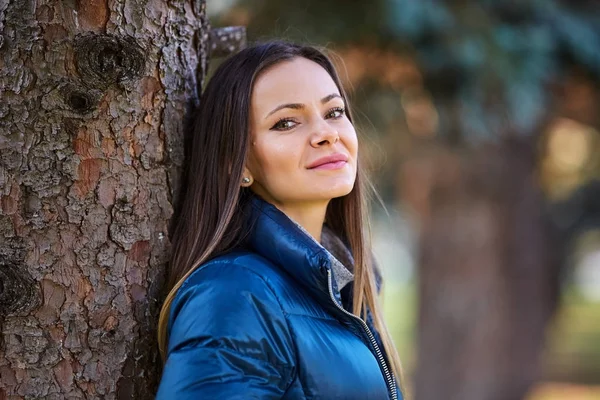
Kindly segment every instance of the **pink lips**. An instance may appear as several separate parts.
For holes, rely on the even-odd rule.
[[[310,169],[333,170],[342,168],[347,162],[348,158],[345,154],[337,153],[332,155],[320,158],[310,164],[307,168]]]

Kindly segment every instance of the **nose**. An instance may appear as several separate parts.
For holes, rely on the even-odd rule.
[[[336,143],[339,139],[339,134],[336,129],[329,124],[326,120],[321,119],[314,124],[313,133],[310,140],[311,146],[317,148],[328,144],[332,144]]]

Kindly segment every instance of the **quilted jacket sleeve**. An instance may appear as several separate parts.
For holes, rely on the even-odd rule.
[[[295,350],[284,313],[276,296],[263,278],[244,266],[227,263],[215,263],[206,266],[189,277],[180,290],[172,305],[169,323],[168,352],[156,400],[216,399],[281,399],[295,375]]]

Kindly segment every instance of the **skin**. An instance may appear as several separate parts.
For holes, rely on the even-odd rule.
[[[319,242],[327,207],[331,199],[346,195],[352,190],[356,178],[358,145],[356,131],[344,112],[345,104],[336,85],[326,70],[316,63],[307,59],[300,57],[277,64],[261,74],[255,82],[251,99],[250,122],[251,147],[244,175],[252,180],[242,186],[248,186],[261,197],[275,206],[300,225]],[[309,168],[316,160],[339,152],[349,158],[337,169]]]

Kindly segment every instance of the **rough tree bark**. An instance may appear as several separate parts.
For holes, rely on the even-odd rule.
[[[168,250],[168,225],[173,212],[183,159],[183,133],[189,111],[196,106],[211,47],[220,55],[236,49],[245,38],[244,29],[209,30],[204,1],[112,0],[62,1],[0,0],[0,331],[0,399],[129,398],[152,398],[156,387],[160,362],[157,355],[155,330]]]

